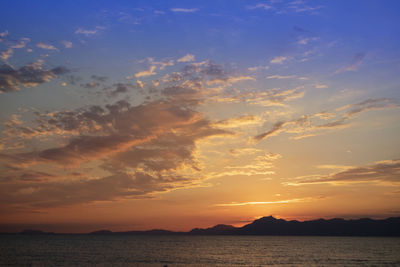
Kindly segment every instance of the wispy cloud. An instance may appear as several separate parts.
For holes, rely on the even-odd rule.
[[[8,49],[7,50],[0,53],[0,58],[4,60],[8,60],[11,56],[12,57],[14,51],[12,51],[14,50],[10,48]]]
[[[275,57],[272,59],[270,61],[271,64],[283,64],[286,60],[287,62],[288,58],[284,56],[279,56]]]
[[[273,8],[272,6],[264,3],[257,3],[259,4],[248,6],[246,6],[246,9],[251,10],[257,9],[261,9],[268,10]]]
[[[244,125],[248,125],[260,123],[261,119],[257,116],[251,115],[242,115],[244,116],[236,117],[235,117],[219,121],[215,123],[216,126],[224,128],[232,128],[239,127]]]
[[[186,55],[178,59],[177,62],[190,62],[195,60],[195,56],[192,54],[186,54]]]
[[[243,202],[236,202],[219,204],[215,204],[214,206],[227,207],[241,206],[254,205],[264,205],[279,204],[292,203],[309,202],[315,200],[315,198],[297,198],[293,199],[282,200],[270,201],[263,201]]]
[[[307,45],[309,42],[318,40],[320,38],[316,37],[300,37],[298,41],[297,40],[297,44],[302,45]]]
[[[73,44],[73,43],[69,41],[65,41],[65,40],[61,42],[63,44],[64,48],[72,48]]]
[[[99,33],[100,30],[104,30],[104,27],[100,26],[96,26],[95,28],[90,30],[88,29],[82,28],[78,28],[75,32],[75,34],[79,34],[83,35],[88,36],[94,35]]]
[[[191,13],[196,12],[200,9],[196,8],[172,8],[170,9],[172,12],[183,13]]]
[[[152,58],[148,57],[150,58],[147,58],[148,63],[152,66],[159,66],[157,67],[161,70],[165,70],[164,69],[169,66],[173,66],[174,65],[174,61],[172,60],[160,61],[156,61]]]
[[[7,50],[0,53],[0,58],[6,61],[13,56],[15,48],[16,49],[21,49],[26,47],[26,46],[30,41],[30,39],[28,38],[22,38],[18,41],[14,41],[12,45],[11,44]],[[0,41],[2,41],[2,38],[6,37],[8,33],[7,31],[2,33],[3,37],[1,35],[0,37]]]
[[[228,176],[238,176],[236,175],[249,176],[260,175],[267,176],[275,174],[273,170],[274,166],[274,162],[282,157],[279,153],[264,153],[263,155],[259,155],[254,158],[251,163],[247,164],[238,164],[234,166],[229,165],[224,167],[223,171],[207,173],[207,175],[210,179]],[[267,177],[263,179],[268,179]],[[246,154],[241,154],[244,155]]]
[[[58,50],[55,46],[41,42],[39,42],[35,45],[39,48],[47,50]]]
[[[295,75],[271,75],[266,77],[268,78],[266,79],[292,79],[298,77]]]
[[[140,77],[144,77],[153,75],[157,74],[154,70],[157,68],[154,66],[150,66],[148,70],[144,70],[136,73],[133,75],[138,78]]]
[[[264,70],[268,70],[270,68],[267,64],[266,66],[262,66],[250,67],[247,69],[250,71],[255,71]]]
[[[259,141],[283,132],[296,135],[290,138],[297,140],[322,134],[328,131],[336,130],[350,127],[350,119],[363,112],[371,110],[384,109],[399,108],[400,106],[399,102],[384,98],[380,99],[369,99],[353,104],[340,107],[331,112],[323,111],[310,115],[303,116],[297,119],[285,121],[279,121],[273,124],[271,129],[261,134],[254,136],[254,141]],[[312,123],[312,118],[324,119],[324,123]]]
[[[208,86],[209,85],[216,84],[231,84],[236,83],[241,81],[252,80],[253,80],[254,82],[255,78],[248,76],[229,76],[227,77],[221,78],[217,78],[207,81]]]
[[[0,32],[0,42],[5,41],[3,40],[7,37],[8,33],[8,30],[4,30],[6,31]]]
[[[337,172],[327,175],[315,175],[308,177],[302,177],[294,178],[290,181],[284,184],[297,186],[311,184],[323,184],[342,185],[354,183],[367,182],[382,183],[387,185],[392,184],[398,186],[398,183],[400,183],[400,160],[396,159],[397,160],[391,160],[379,161],[373,164],[365,166],[359,167],[348,167],[343,171]]]
[[[366,53],[357,53],[353,58],[351,64],[348,65],[340,68],[336,71],[333,73],[336,74],[349,71],[356,71],[362,63],[366,55]]]

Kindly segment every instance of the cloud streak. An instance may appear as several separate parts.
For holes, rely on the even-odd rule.
[[[350,126],[350,120],[361,113],[372,110],[383,109],[399,108],[400,104],[396,101],[385,98],[379,98],[377,99],[369,99],[353,104],[340,107],[333,112],[322,111],[311,115],[305,115],[299,118],[292,120],[275,122],[270,130],[255,136],[252,138],[257,142],[283,132],[297,135],[291,138],[296,140],[319,135],[325,132],[348,127]],[[313,123],[314,118],[322,119],[325,122]]]
[[[359,167],[350,167],[343,171],[333,173],[329,175],[315,175],[308,178],[307,177],[303,177],[292,179],[292,181],[285,183],[288,185],[298,186],[302,185],[313,184],[322,184],[343,185],[356,183],[369,182],[384,184],[388,185],[392,184],[397,186],[400,182],[400,160],[396,159],[394,160],[390,160],[380,161],[370,165]]]
[[[196,8],[172,8],[170,9],[172,12],[179,13],[193,13],[198,11],[200,9]]]
[[[356,54],[355,54],[352,60],[351,64],[348,65],[340,68],[334,72],[334,74],[343,73],[341,72],[355,71],[359,68],[363,61],[366,55],[366,53],[358,53]]]
[[[214,206],[223,207],[231,207],[240,206],[264,205],[283,204],[292,203],[309,202],[313,200],[313,198],[297,198],[293,199],[282,200],[270,201],[263,201],[243,202],[236,202],[219,204],[215,204]]]

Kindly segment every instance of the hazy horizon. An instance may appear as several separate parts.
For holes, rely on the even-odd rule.
[[[207,228],[217,224],[243,225],[264,216],[303,221],[321,218],[384,218],[400,216],[400,22],[398,1],[359,0],[351,1],[245,1],[101,1],[80,3],[73,1],[21,1],[3,1],[0,13],[0,216],[0,229],[35,229],[58,232],[86,232],[104,229],[116,231],[162,229],[185,232],[195,227]]]

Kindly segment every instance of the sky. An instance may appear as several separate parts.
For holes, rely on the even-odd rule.
[[[216,1],[6,1],[1,2],[0,20],[0,231],[18,231],[29,228],[60,232],[86,232],[100,229],[125,230],[165,229],[184,231],[197,227],[209,227],[220,223],[241,226],[259,217],[272,215],[278,218],[302,220],[321,218],[382,218],[400,216],[400,32],[399,1],[364,0],[344,1],[224,0]]]

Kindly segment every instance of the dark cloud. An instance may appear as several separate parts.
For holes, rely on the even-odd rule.
[[[357,70],[359,66],[360,66],[366,55],[366,53],[362,52],[363,53],[359,53],[355,54],[353,58],[351,63],[348,65],[341,68],[337,70],[334,74],[337,74],[343,72],[349,71],[353,71]]]
[[[207,60],[199,63],[194,63],[187,65],[183,68],[183,74],[186,76],[190,76],[201,75],[202,77],[209,76],[220,77],[224,77],[227,73],[222,65],[215,64]]]
[[[80,85],[83,86],[85,88],[89,89],[97,87],[101,86],[100,85],[100,83],[96,82],[90,82],[88,83]]]
[[[296,32],[306,33],[310,32],[310,31],[301,27],[297,26],[293,26],[293,30],[298,31]]]
[[[117,83],[115,84],[114,84],[111,90],[108,94],[111,97],[115,97],[119,95],[120,94],[127,93],[131,90],[138,90],[142,88],[141,85],[142,84],[121,83]]]
[[[7,92],[18,91],[20,88],[20,86],[29,87],[34,87],[42,83],[48,82],[58,76],[69,72],[68,68],[62,67],[58,67],[46,70],[47,69],[43,69],[42,62],[39,61],[22,67],[18,69],[15,69],[9,65],[4,65],[0,66],[0,93]]]
[[[109,77],[104,76],[92,75],[91,77],[94,81],[101,82],[106,82],[108,78]]]
[[[345,113],[344,116],[347,117],[352,117],[356,115],[365,111],[379,109],[400,107],[399,103],[394,100],[389,99],[385,98],[379,98],[377,99],[368,99],[352,105],[350,105],[350,110]]]
[[[290,184],[300,185],[303,184],[326,183],[333,183],[337,184],[343,183],[366,182],[392,183],[396,183],[396,184],[400,182],[400,160],[396,159],[397,160],[389,160],[377,162],[373,164],[361,167],[356,167],[350,168],[344,171],[339,172],[328,175],[315,178],[303,179],[294,182],[290,182]]]
[[[278,131],[282,129],[282,127],[287,123],[285,122],[278,122],[273,125],[272,129],[266,132],[256,136],[253,138],[257,141],[259,141],[277,133]]]

